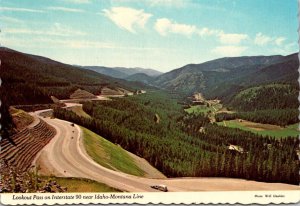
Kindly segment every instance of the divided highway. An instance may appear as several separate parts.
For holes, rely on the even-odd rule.
[[[50,143],[43,148],[34,161],[33,164],[38,164],[42,167],[42,171],[46,169],[50,174],[63,177],[81,177],[90,179],[107,184],[112,187],[117,188],[123,191],[134,192],[153,192],[158,191],[149,187],[152,185],[163,184],[167,186],[169,191],[231,191],[238,190],[242,191],[249,190],[296,190],[300,187],[292,185],[279,183],[266,183],[253,181],[249,181],[241,179],[221,178],[180,178],[154,179],[139,177],[108,169],[98,164],[92,160],[86,152],[83,143],[83,136],[81,130],[77,125],[73,126],[71,122],[58,119],[44,118],[40,117],[41,113],[50,110],[42,110],[31,114],[36,117],[41,118],[56,129],[57,133]]]

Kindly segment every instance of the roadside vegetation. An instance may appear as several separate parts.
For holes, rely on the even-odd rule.
[[[14,167],[8,165],[1,161],[1,179],[0,183],[1,185],[1,189],[0,193],[30,193],[61,192],[120,192],[120,190],[110,187],[105,184],[101,183],[91,180],[83,178],[53,177],[55,176],[41,176],[38,172],[39,168],[32,168],[27,171],[20,171]]]
[[[139,176],[144,176],[145,172],[135,164],[134,160],[125,150],[120,147],[120,145],[116,145],[112,143],[100,136],[89,130],[85,128],[81,127],[84,137],[84,145],[87,152],[92,159],[101,165],[109,169],[120,171],[125,173],[134,175]]]
[[[88,179],[83,178],[63,177],[54,177],[50,176],[52,177],[43,177],[43,179],[46,179],[51,182],[55,182],[60,185],[67,189],[66,192],[75,192],[79,193],[86,192],[120,192],[120,190],[116,189],[106,185],[107,184],[99,183],[99,182]]]

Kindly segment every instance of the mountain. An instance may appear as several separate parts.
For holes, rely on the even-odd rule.
[[[86,67],[82,67],[82,68],[94,71],[99,73],[102,74],[116,78],[123,79],[127,77],[129,75],[124,72],[118,70],[118,69],[106,67],[98,66],[84,66]]]
[[[142,73],[147,75],[150,76],[158,76],[162,74],[162,73],[156,70],[151,69],[135,68],[116,67],[110,68],[111,67],[95,66],[85,66],[81,68],[83,68],[95,71],[102,74],[116,78],[125,79],[130,76],[138,73]]]
[[[128,75],[132,75],[138,73],[143,73],[149,76],[158,76],[162,74],[162,72],[152,69],[147,69],[141,68],[135,67],[137,68],[131,68],[130,68],[117,67],[113,69],[116,69],[127,74]]]
[[[136,73],[127,77],[126,78],[127,81],[135,81],[142,82],[146,84],[151,85],[151,83],[154,79],[155,78],[144,73]]]
[[[217,59],[200,64],[190,64],[161,75],[156,78],[152,83],[157,86],[173,92],[189,95],[195,92],[201,92],[208,98],[225,98],[229,95],[232,95],[244,88],[258,84],[278,82],[296,82],[298,77],[298,57],[296,53],[288,56],[282,56],[278,55],[272,56],[261,56],[239,57],[233,57]]]
[[[8,48],[0,47],[1,71],[2,86],[0,88],[1,100],[2,100],[9,105],[23,104],[50,103],[52,95],[60,99],[68,98],[76,89],[82,89],[94,94],[100,93],[102,87],[119,88],[134,91],[132,90],[144,88],[143,83],[129,82],[125,80],[113,78],[90,70],[84,69],[55,61],[44,57],[27,54],[12,50]]]

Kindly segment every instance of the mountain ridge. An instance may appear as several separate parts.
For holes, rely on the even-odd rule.
[[[186,95],[190,95],[195,92],[203,92],[205,96],[210,98],[219,96],[210,94],[224,85],[234,85],[243,87],[257,83],[261,83],[261,84],[274,81],[276,82],[281,81],[296,81],[295,74],[297,73],[298,65],[298,57],[296,53],[285,56],[280,55],[264,56],[254,56],[232,57],[226,57],[198,64],[189,64],[156,77],[152,83],[157,86],[173,92],[178,92]],[[265,77],[259,77],[260,73]],[[282,69],[283,67],[287,67],[287,69]],[[279,75],[275,72],[281,73]]]
[[[79,66],[82,68],[92,70],[99,73],[116,78],[125,79],[130,76],[139,73],[143,73],[149,76],[156,77],[154,76],[158,76],[162,74],[162,72],[152,69],[148,69],[136,67],[132,68],[120,67],[114,67],[96,66]]]

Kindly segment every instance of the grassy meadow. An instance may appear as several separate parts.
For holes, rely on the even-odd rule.
[[[294,136],[298,136],[299,134],[298,126],[299,124],[298,123],[286,126],[287,127],[276,126],[278,125],[264,124],[247,121],[244,121],[240,122],[236,119],[237,120],[230,120],[216,123],[219,125],[225,126],[233,128],[237,128],[248,131],[265,136],[273,136],[278,138],[283,137]]]
[[[96,134],[85,128],[81,127],[84,137],[84,145],[87,152],[93,159],[95,161],[106,168],[118,171],[121,171],[125,173],[137,176],[144,176],[145,172],[135,164],[134,159],[121,147],[112,143],[100,136]]]

